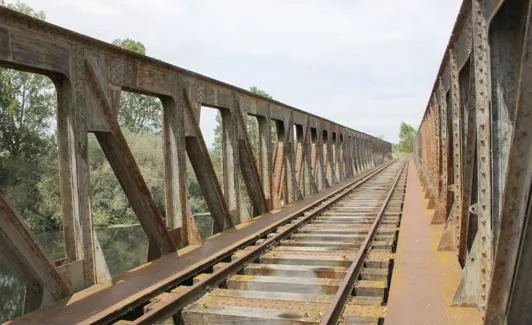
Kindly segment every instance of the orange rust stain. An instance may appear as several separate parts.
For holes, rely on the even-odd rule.
[[[257,274],[267,276],[272,274],[273,272],[273,270],[266,266],[261,266],[261,267],[257,269]]]
[[[278,318],[279,317],[287,319],[300,319],[301,317],[302,316],[296,313],[285,312],[283,313],[278,314]]]
[[[327,268],[318,268],[314,269],[314,272],[318,277],[323,278],[331,278],[336,279],[337,277],[337,273],[333,270],[335,269]]]

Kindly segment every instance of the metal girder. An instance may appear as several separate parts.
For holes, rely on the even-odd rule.
[[[25,311],[27,312],[37,308],[44,303],[49,302],[48,296],[53,300],[63,298],[71,294],[71,286],[69,280],[62,275],[48,259],[45,254],[40,248],[23,222],[15,214],[1,193],[0,194],[0,255],[10,263],[16,271],[24,280],[26,284],[26,302]]]
[[[188,153],[206,200],[217,231],[249,220],[243,214],[238,175],[242,171],[249,195],[257,214],[281,208],[281,198],[287,204],[327,188],[333,183],[355,176],[351,169],[359,173],[375,165],[381,146],[384,154],[391,154],[391,144],[379,139],[271,99],[266,98],[217,80],[144,56],[114,46],[21,14],[0,6],[0,66],[25,71],[37,72],[50,77],[56,85],[58,96],[58,121],[61,197],[67,263],[83,264],[83,288],[110,278],[93,232],[90,199],[90,167],[88,163],[88,133],[95,134],[150,242],[150,257],[154,258],[193,243],[201,243],[187,199],[186,157]],[[121,90],[154,96],[162,101],[165,184],[165,221],[157,207],[121,130],[117,119]],[[221,109],[224,121],[223,142],[224,167],[223,185],[218,182],[198,124],[201,105]],[[258,160],[254,159],[244,127],[246,114],[254,115],[259,122]],[[277,151],[272,148],[271,120],[283,123]],[[293,138],[292,125],[303,125],[303,139]],[[328,134],[328,148],[323,147],[323,130]],[[337,136],[333,148],[333,132]]]
[[[529,226],[530,158],[528,132],[524,130],[531,125],[528,98],[530,35],[530,1],[465,0],[462,5],[432,91],[431,100],[423,117],[415,142],[415,162],[427,190],[437,201],[438,222],[447,220],[440,248],[458,249],[458,256],[463,264],[462,278],[454,298],[454,304],[478,306],[487,324],[524,323],[530,322],[529,312],[531,287],[527,275],[532,264],[529,260],[530,238]],[[440,167],[436,169],[432,146],[437,143]],[[467,64],[471,64],[470,77],[466,77]],[[448,196],[447,187],[453,192],[453,197]],[[439,107],[434,117],[434,105]],[[469,88],[469,94],[461,92]],[[436,126],[436,132],[428,131]]]

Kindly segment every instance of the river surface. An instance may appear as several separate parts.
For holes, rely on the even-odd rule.
[[[104,254],[111,276],[115,276],[125,272],[132,268],[142,264],[146,261],[148,243],[146,236],[140,226],[125,226],[122,227],[96,228],[96,233]],[[24,283],[7,262],[0,258],[0,324],[21,315],[25,291]],[[64,257],[64,246],[62,236],[62,232],[49,232],[35,235],[34,237],[51,261]],[[201,217],[196,217],[196,224],[203,239],[212,234],[212,222],[209,215]]]

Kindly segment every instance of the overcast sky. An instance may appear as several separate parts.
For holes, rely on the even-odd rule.
[[[246,89],[253,85],[265,90],[277,100],[373,135],[383,135],[388,141],[397,142],[400,121],[418,126],[460,5],[460,0],[257,0],[25,0],[34,9],[44,10],[50,22],[108,42],[116,38],[133,38],[145,44],[148,55]]]

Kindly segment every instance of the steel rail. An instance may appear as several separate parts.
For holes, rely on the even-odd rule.
[[[230,248],[225,252],[213,258],[197,264],[194,268],[184,274],[172,279],[168,279],[165,284],[160,285],[160,287],[145,295],[136,299],[128,304],[108,313],[101,317],[91,322],[94,324],[110,324],[117,320],[135,308],[141,306],[151,299],[162,293],[167,292],[176,287],[181,283],[208,268],[230,256],[235,252],[240,249],[247,247],[259,239],[263,238],[270,233],[292,221],[308,211],[360,181],[365,177],[371,174],[382,170],[392,164],[395,160],[391,160],[369,170],[365,171],[358,175],[351,181],[319,199],[314,202],[310,203],[291,213],[282,219],[272,223],[271,225],[251,235],[249,239],[245,239],[235,247]]]
[[[179,293],[172,299],[170,299],[138,318],[130,322],[130,324],[152,324],[156,321],[163,319],[169,318],[178,313],[185,307],[201,297],[211,289],[217,287],[230,276],[241,270],[245,265],[250,263],[257,259],[274,245],[290,235],[296,230],[310,221],[322,213],[332,205],[343,198],[354,190],[374,177],[390,166],[396,160],[394,160],[370,172],[352,183],[347,185],[324,198],[310,207],[306,211],[302,211],[292,219],[296,221],[275,235],[267,239],[262,243],[252,248],[245,254],[229,263],[223,267],[211,274],[205,279],[187,288],[183,291]],[[298,220],[296,219],[309,210],[325,202],[325,205],[319,207],[318,209]]]
[[[369,253],[372,242],[377,232],[379,226],[383,218],[386,209],[405,167],[406,163],[404,161],[396,177],[378,214],[372,224],[369,232],[359,249],[355,259],[350,266],[344,278],[340,284],[338,291],[331,301],[328,311],[320,321],[320,325],[336,325],[338,322],[347,301],[351,295],[364,264],[365,260]]]

